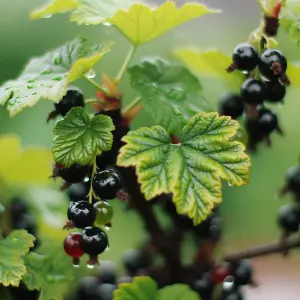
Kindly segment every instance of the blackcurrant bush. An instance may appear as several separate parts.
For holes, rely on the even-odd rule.
[[[75,202],[87,198],[88,192],[89,194],[90,184],[90,180],[87,178],[85,178],[83,182],[73,184],[69,189],[68,188],[67,194],[70,200]]]
[[[241,96],[246,104],[250,105],[254,105],[256,106],[264,102],[266,96],[265,85],[260,81],[255,79],[249,78],[247,79],[246,79],[242,85],[241,90]]]
[[[116,265],[114,262],[110,261],[101,261],[100,264],[101,266],[99,270],[99,278],[101,281],[101,283],[116,284],[117,276],[117,270]]]
[[[127,249],[123,254],[123,263],[126,270],[130,276],[135,276],[138,270],[141,269],[146,268],[150,266],[152,262],[152,257],[148,254],[142,252],[142,251],[134,249]]]
[[[287,170],[286,175],[285,177],[288,190],[297,195],[300,195],[300,167],[296,166],[292,166]]]
[[[259,59],[258,67],[260,72],[262,76],[269,80],[273,80],[280,77],[286,72],[287,66],[287,61],[284,55],[279,51],[275,49],[266,49],[261,55]]]
[[[78,265],[79,263],[79,259],[84,253],[80,246],[80,242],[81,234],[82,233],[74,232],[68,235],[64,241],[64,249],[67,255],[71,256],[73,259],[73,263],[74,265]]]
[[[95,221],[96,217],[96,211],[92,204],[85,200],[81,200],[83,201],[72,202],[70,203],[67,214],[70,221],[72,221],[73,225],[78,228],[84,228],[93,225]]]
[[[110,223],[111,219],[112,221],[113,213],[113,209],[111,205],[104,201],[99,201],[94,204],[94,207],[96,211],[96,216],[95,225],[98,226],[104,225]]]
[[[241,260],[234,263],[232,263],[230,272],[234,278],[235,285],[238,286],[244,285],[251,284],[252,281],[253,271],[252,267],[248,260]]]
[[[211,277],[209,273],[203,273],[201,277],[193,282],[191,286],[193,290],[194,290],[199,294],[202,299],[210,299],[214,289],[214,285],[211,279]]]
[[[112,169],[108,169],[100,172],[95,175],[93,181],[93,189],[95,193],[100,199],[104,200],[108,200],[115,199],[117,196],[117,192],[122,188],[122,184],[120,176]]]
[[[289,233],[297,232],[299,230],[300,220],[300,210],[298,206],[292,204],[288,204],[283,206],[279,209],[278,216],[278,223],[281,228],[286,232]]]
[[[102,230],[100,228],[94,227],[88,227],[83,230],[82,235],[80,242],[81,247],[85,253],[89,254],[91,256],[97,256],[97,255],[102,253],[107,249],[109,245],[108,238],[107,234]]]
[[[243,114],[244,108],[243,101],[240,95],[235,94],[231,93],[225,93],[221,98],[219,102],[219,114],[229,116],[235,119],[239,117]]]
[[[232,59],[236,69],[237,69],[241,71],[248,71],[248,72],[252,70],[257,66],[259,57],[257,51],[250,45],[245,43],[239,45],[233,50]]]
[[[90,166],[82,166],[77,164],[73,164],[71,167],[67,168],[62,167],[58,167],[56,166],[54,171],[55,175],[60,177],[69,183],[78,183],[83,181],[86,177],[87,176],[90,169]]]
[[[285,96],[286,92],[286,87],[277,80],[275,80],[273,81],[265,82],[266,94],[266,101],[272,102],[273,103],[282,102]]]

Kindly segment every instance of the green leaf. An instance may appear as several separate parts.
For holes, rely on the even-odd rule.
[[[290,81],[292,86],[296,87],[300,87],[300,65],[295,65],[291,63],[289,63],[287,69],[286,73]]]
[[[153,118],[155,124],[160,125],[166,129],[170,133],[175,133],[182,129],[187,120],[194,114],[204,110],[206,104],[203,101],[203,96],[200,94],[201,86],[197,78],[181,65],[171,65],[159,59],[151,61],[147,60],[143,61],[141,65],[134,66],[128,69],[130,76],[131,85],[140,93],[143,100],[143,106]]]
[[[33,242],[35,241],[35,238],[25,230],[14,230],[11,234],[4,239],[0,241],[0,282],[3,286],[7,286],[11,285],[17,287],[18,287],[21,279],[26,273],[26,268],[24,264],[23,256],[29,251],[30,247],[34,246]]]
[[[85,44],[86,40],[83,38],[77,38],[72,41],[40,57],[34,58],[30,61],[20,76],[15,80],[11,80],[3,84],[0,88],[0,105],[5,105],[9,111],[11,116],[14,116],[25,108],[33,106],[42,98],[51,100],[55,102],[59,102],[65,94],[69,83],[85,75],[104,55],[110,51],[111,44],[106,44],[96,48],[98,51],[86,49]]]
[[[167,1],[158,8],[154,9],[141,3],[133,4],[128,11],[120,10],[116,12],[115,16],[109,19],[108,22],[115,25],[134,45],[139,45],[150,41],[160,36],[179,25],[201,16],[212,13],[219,13],[221,10],[213,10],[209,9],[204,5],[193,3],[188,3],[177,9],[175,2],[173,1]]]
[[[239,127],[239,123],[226,116],[219,117],[217,113],[200,113],[192,117],[182,131],[181,136],[181,144],[171,144],[170,137],[162,126],[154,126],[150,128],[142,128],[129,132],[122,140],[127,144],[121,148],[117,164],[124,167],[135,166],[142,192],[147,200],[164,193],[173,193],[173,200],[180,214],[185,214],[192,218],[195,225],[201,223],[213,209],[214,205],[221,202],[221,179],[225,180],[231,185],[239,186],[247,183],[249,179],[250,158],[245,153],[245,148],[243,144],[233,140]]]
[[[77,1],[75,0],[53,0],[53,1],[41,8],[34,11],[30,16],[31,19],[39,19],[45,17],[50,16],[53,14],[66,12],[75,9],[78,5]]]
[[[23,280],[29,290],[40,290],[42,295],[39,300],[63,300],[66,293],[70,291],[70,284],[74,279],[72,264],[71,260],[65,254],[60,245],[57,249],[52,246],[44,247],[39,251],[44,254],[40,254],[32,252],[28,254],[25,258],[27,273],[24,277]]]
[[[113,138],[111,131],[115,129],[114,125],[110,117],[103,115],[92,116],[83,108],[79,107],[75,107],[67,114],[65,118],[57,122],[54,128],[54,138],[53,153],[55,161],[62,164],[66,167],[68,167],[75,163],[82,165],[86,165],[92,162],[93,158],[98,155],[103,151],[107,151],[111,149]]]
[[[4,135],[0,137],[0,181],[4,181],[8,185],[33,185],[31,184],[45,185],[49,184],[49,174],[51,174],[53,157],[51,151],[48,150],[42,147],[29,147],[22,149],[20,137],[14,135]]]
[[[181,299],[190,300],[200,300],[199,296],[193,291],[192,291],[188,285],[180,284],[176,284],[169,286],[163,288],[159,290],[157,284],[153,279],[149,277],[135,277],[132,283],[126,283],[120,284],[118,289],[114,293],[114,300],[177,300]]]
[[[190,49],[182,49],[175,52],[176,57],[192,72],[196,75],[199,76],[211,78],[215,78],[223,81],[227,84],[229,89],[233,91],[239,91],[241,85],[244,80],[244,75],[238,71],[228,74],[226,71],[227,67],[231,65],[232,59],[218,50],[200,51],[202,50],[197,51]]]

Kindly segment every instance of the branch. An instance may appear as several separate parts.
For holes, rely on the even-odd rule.
[[[228,262],[237,261],[237,260],[253,258],[277,253],[282,253],[285,251],[295,248],[300,248],[300,238],[298,237],[291,237],[286,239],[284,243],[280,242],[275,242],[268,244],[258,246],[229,254],[224,257],[224,260]]]

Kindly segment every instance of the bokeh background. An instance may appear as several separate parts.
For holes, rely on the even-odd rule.
[[[223,213],[225,220],[225,235],[221,249],[223,253],[277,240],[279,233],[276,223],[276,215],[279,206],[291,200],[287,197],[278,201],[274,195],[283,182],[286,168],[298,162],[300,140],[299,117],[300,105],[298,89],[290,87],[284,106],[276,107],[285,134],[284,138],[274,135],[272,149],[261,146],[258,154],[252,155],[251,181],[247,186],[239,188],[224,186],[224,196]],[[97,76],[95,80],[101,80],[101,73],[105,72],[109,75],[115,75],[129,48],[128,42],[116,31],[111,27],[99,26],[78,26],[73,23],[68,23],[68,15],[58,15],[46,20],[29,21],[29,14],[33,9],[42,5],[45,1],[37,0],[16,1],[12,0],[0,0],[0,35],[1,39],[0,56],[0,83],[17,76],[30,57],[41,54],[60,45],[78,35],[84,35],[92,42],[114,40],[115,44],[112,51],[95,69]],[[196,46],[203,49],[218,48],[229,55],[235,45],[247,39],[248,35],[258,24],[260,15],[256,0],[207,0],[201,2],[212,8],[222,8],[223,14],[209,15],[179,27],[159,38],[139,48],[132,63],[137,63],[141,58],[154,55],[173,60],[172,51],[176,48],[185,48],[189,46]],[[248,300],[282,299],[295,300],[300,299],[300,251],[295,250],[286,258],[276,255],[253,260],[260,287],[246,290]],[[4,108],[0,108],[0,134],[13,133],[20,135],[23,145],[42,145],[50,149],[52,141],[52,133],[53,123],[46,125],[46,118],[54,105],[49,101],[43,100],[33,108],[26,109],[11,120]],[[104,258],[119,262],[122,251],[135,245],[145,235],[140,218],[134,213],[125,211],[120,203],[115,203],[114,229],[110,231],[111,247],[110,251],[104,254]],[[214,106],[225,89],[221,83],[212,80],[202,79],[205,95]],[[300,50],[282,33],[279,37],[281,50],[285,53],[290,61],[296,62],[300,57]],[[143,111],[134,122],[133,127],[152,124],[151,118]],[[125,78],[122,86],[125,96],[125,102],[130,102],[135,95]],[[95,91],[84,82],[78,81],[78,85],[84,89],[87,97],[93,97]],[[189,257],[189,249],[185,249],[186,256]],[[175,1],[181,4],[186,1]]]

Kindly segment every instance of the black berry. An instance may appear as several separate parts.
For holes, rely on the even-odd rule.
[[[71,202],[68,209],[67,216],[68,214],[68,219],[73,222],[74,226],[78,228],[84,228],[93,225],[94,222],[96,218],[96,211],[92,204],[85,200],[80,201],[76,202]]]
[[[100,172],[95,175],[93,181],[93,189],[96,195],[102,199],[103,200],[109,200],[114,199],[117,197],[117,193],[122,187],[121,179],[117,173],[112,169],[108,169]]]
[[[275,81],[265,82],[266,94],[266,100],[273,103],[280,102],[284,99],[286,92],[286,87],[277,80],[273,80]]]
[[[95,296],[95,291],[96,287],[100,285],[100,282],[98,278],[96,277],[89,276],[81,279],[78,284],[78,288],[77,293],[79,297],[79,299],[91,299],[95,300],[97,299]]]
[[[260,128],[261,131],[265,134],[269,134],[278,128],[278,119],[275,113],[268,109],[264,108],[260,108],[259,111],[259,116],[258,121]]]
[[[288,190],[297,195],[300,195],[300,168],[297,166],[292,166],[287,170],[286,177],[286,181]]]
[[[240,95],[229,93],[225,93],[221,98],[219,102],[219,111],[221,115],[224,115],[229,116],[235,119],[239,117],[243,114],[244,108],[243,101]]]
[[[128,249],[130,250],[126,250],[123,254],[123,263],[126,270],[130,276],[135,276],[138,271],[138,270],[149,267],[149,266],[152,262],[152,257],[149,255],[139,250],[133,249]]]
[[[10,210],[12,219],[15,220],[19,219],[21,218],[23,214],[27,213],[28,210],[22,199],[16,197],[12,199],[11,204]]]
[[[98,298],[96,299],[101,300],[113,300],[113,294],[114,290],[118,287],[116,285],[107,283],[102,283],[96,287],[95,294],[96,294]]]
[[[202,299],[210,299],[211,296],[213,292],[214,286],[214,285],[211,280],[210,274],[209,273],[205,273],[200,278],[193,282],[191,287],[194,290],[199,294]]]
[[[248,260],[241,260],[237,262],[236,262],[231,265],[231,273],[234,278],[234,282],[236,286],[251,284],[252,280],[253,272],[252,267]]]
[[[247,44],[239,44],[233,51],[232,59],[234,64],[235,68],[241,71],[250,71],[254,69],[257,66],[258,62],[258,54],[257,52],[251,45]]]
[[[83,251],[93,257],[104,252],[107,248],[109,246],[108,237],[106,233],[102,230],[100,228],[94,227],[88,227],[83,230],[81,239],[80,244]]]
[[[262,103],[265,99],[266,95],[265,88],[264,84],[260,81],[255,79],[250,78],[246,80],[245,80],[241,88],[241,96],[246,104],[251,105],[258,105]]]
[[[110,261],[101,261],[101,266],[100,271],[99,278],[101,281],[101,283],[116,284],[117,276],[117,272],[116,265],[114,262]]]
[[[291,204],[288,204],[283,206],[279,209],[278,216],[278,223],[281,228],[286,232],[289,233],[296,232],[299,230],[300,220],[300,210],[298,206],[295,206]]]
[[[36,224],[37,226],[35,218],[32,215],[28,214],[24,214],[18,219],[12,220],[12,225],[14,229],[24,229],[28,231],[28,233],[33,234],[31,235],[36,235],[37,231]]]
[[[73,184],[69,189],[68,188],[67,194],[71,202],[72,201],[79,201],[86,198],[89,192],[90,187],[90,183],[89,179],[82,182]]]
[[[275,49],[266,49],[261,55],[259,59],[259,62],[258,67],[261,74],[263,76],[267,79],[272,80],[279,78],[286,72],[287,66],[287,61],[284,55],[279,51]]]
[[[242,292],[238,290],[233,290],[235,291],[227,292],[223,292],[221,299],[222,300],[243,300],[244,298]]]
[[[71,167],[67,168],[62,167],[57,165],[55,167],[54,173],[54,177],[60,177],[69,183],[78,183],[83,181],[87,175],[90,169],[90,166],[82,166],[77,164],[73,164]]]

